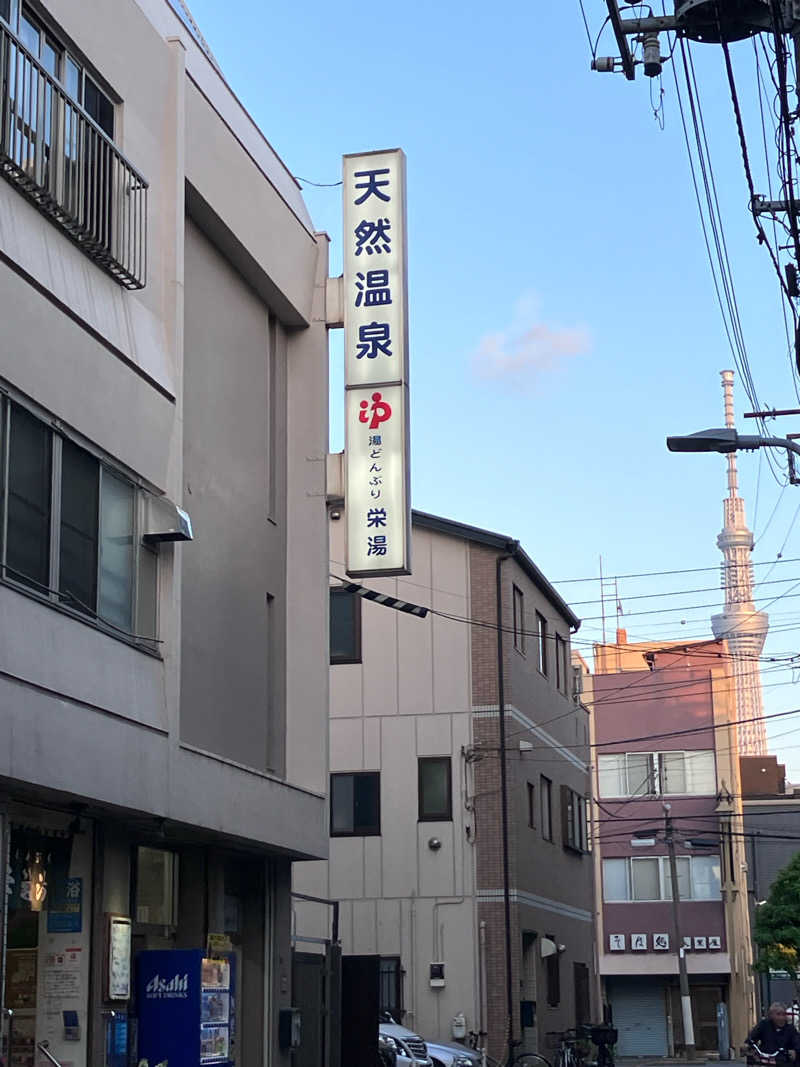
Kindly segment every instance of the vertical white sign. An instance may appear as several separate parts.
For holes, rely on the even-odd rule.
[[[388,576],[410,573],[409,415],[408,394],[408,325],[405,156],[400,149],[343,157],[344,247],[345,435],[346,572],[351,576]]]

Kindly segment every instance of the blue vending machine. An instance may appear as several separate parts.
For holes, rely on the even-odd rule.
[[[234,1058],[235,1024],[235,957],[210,958],[201,950],[155,950],[140,952],[137,962],[138,1063],[145,1061],[146,1067],[203,1067],[207,1065],[232,1065]]]

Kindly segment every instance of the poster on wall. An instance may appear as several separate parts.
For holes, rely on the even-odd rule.
[[[36,1002],[37,974],[37,949],[8,949],[6,959],[6,988],[5,1007],[16,1012],[35,1008]]]
[[[128,1000],[131,995],[131,919],[125,916],[111,915],[109,919],[108,942],[108,1000]]]

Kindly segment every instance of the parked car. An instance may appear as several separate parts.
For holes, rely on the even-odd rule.
[[[426,1041],[428,1055],[434,1067],[480,1067],[482,1058],[480,1052],[466,1047],[462,1044],[447,1042],[440,1042]]]
[[[426,1043],[419,1035],[407,1028],[395,1022],[388,1014],[384,1014],[379,1025],[379,1043],[394,1049],[396,1056],[396,1067],[434,1067],[429,1057]]]

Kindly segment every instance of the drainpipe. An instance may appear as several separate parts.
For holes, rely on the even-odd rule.
[[[509,552],[496,558],[497,648],[497,668],[498,690],[500,777],[502,853],[505,950],[506,997],[508,1062],[512,1061],[514,1046],[513,1019],[513,1005],[512,950],[509,859],[508,792],[506,757],[505,698],[502,596],[502,563],[513,557],[513,553],[518,547],[518,542],[509,542]]]
[[[479,924],[479,967],[480,989],[480,1021],[478,1027],[479,1032],[487,1033],[488,1027],[488,1001],[487,978],[486,947],[486,922],[482,919]],[[479,1037],[482,1063],[482,1067],[486,1067],[486,1042],[484,1038]]]

